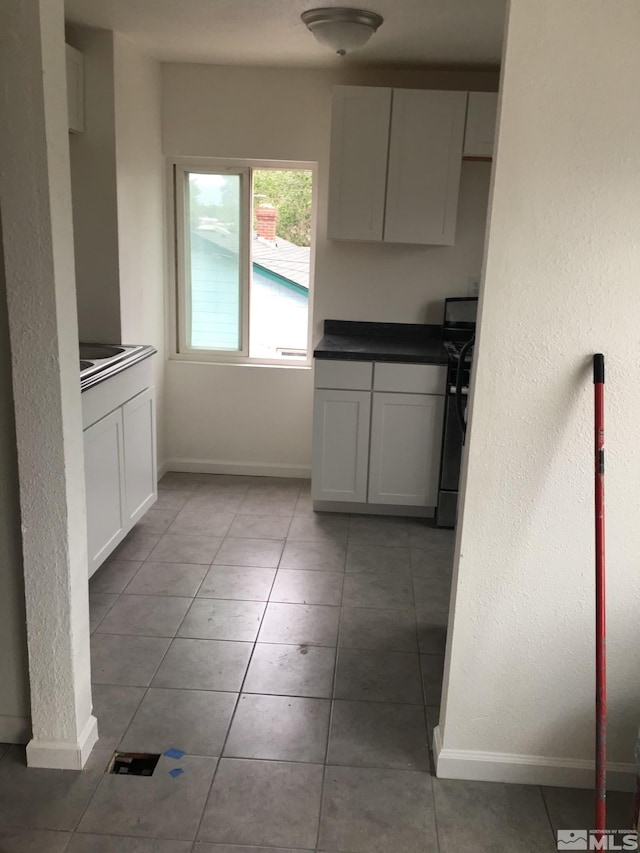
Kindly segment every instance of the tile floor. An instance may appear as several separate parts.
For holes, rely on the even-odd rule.
[[[430,733],[438,717],[452,557],[453,535],[418,520],[313,514],[308,481],[170,473],[162,480],[159,501],[90,582],[94,709],[99,721],[100,740],[84,772],[26,770],[22,747],[0,748],[0,853],[299,853],[304,850],[331,853],[536,853],[555,850],[554,829],[590,826],[592,796],[586,791],[438,780],[431,775]],[[129,778],[103,774],[113,750],[163,752],[173,746],[186,752],[179,762],[163,756],[152,778]],[[628,825],[629,796],[612,795],[609,801],[611,826]],[[175,779],[168,771],[180,767],[184,772]]]

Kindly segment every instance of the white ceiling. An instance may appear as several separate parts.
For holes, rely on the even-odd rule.
[[[385,22],[366,46],[350,56],[342,59],[319,45],[300,20],[300,14],[311,7],[349,5],[345,0],[184,0],[65,0],[67,18],[70,22],[120,31],[146,53],[162,61],[247,65],[333,67],[350,64],[498,66],[500,62],[506,0],[365,0],[351,4],[380,13]]]

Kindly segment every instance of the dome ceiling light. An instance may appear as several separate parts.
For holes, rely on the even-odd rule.
[[[364,10],[340,7],[312,9],[304,12],[301,16],[303,22],[321,44],[325,45],[338,54],[342,56],[364,46],[371,36],[383,24],[383,18],[376,13]]]

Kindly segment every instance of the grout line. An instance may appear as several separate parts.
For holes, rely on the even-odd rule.
[[[230,717],[226,733],[221,746],[220,751],[208,790],[204,799],[204,803],[194,838],[194,847],[200,832],[202,823],[224,753],[229,736],[236,714],[242,693],[243,688],[249,671],[257,643],[257,638],[260,632],[267,610],[267,606],[265,605],[258,629],[256,633],[256,639],[253,644],[236,699],[232,713]],[[274,575],[269,593],[270,595],[278,572]]]

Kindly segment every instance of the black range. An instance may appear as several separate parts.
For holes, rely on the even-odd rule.
[[[447,364],[448,357],[442,342],[442,326],[433,324],[382,323],[334,320],[325,320],[323,337],[314,351],[314,358],[321,359],[439,364]]]

